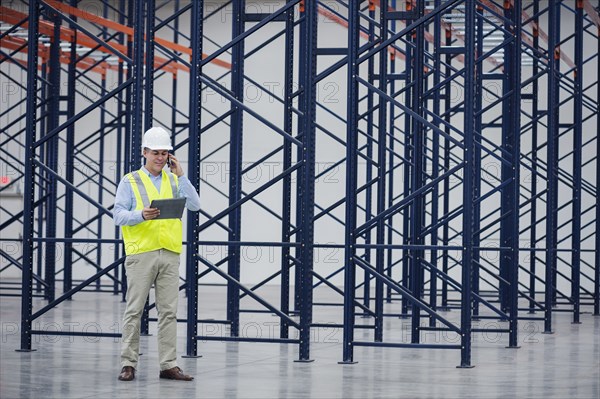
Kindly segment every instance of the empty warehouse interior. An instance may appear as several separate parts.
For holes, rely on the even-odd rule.
[[[600,398],[600,106],[600,1],[594,0],[232,0],[8,0],[0,5],[0,362],[0,397],[102,398],[107,397],[372,398]],[[113,220],[116,190],[123,175],[142,168],[142,134],[155,125],[169,132],[174,153],[200,197],[200,212],[184,212],[177,318],[178,363],[194,380],[190,382],[159,380],[156,295],[152,289],[142,316],[140,365],[134,382],[117,381],[127,289],[123,235]]]

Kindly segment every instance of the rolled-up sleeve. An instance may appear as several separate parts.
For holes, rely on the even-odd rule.
[[[191,211],[200,211],[200,200],[199,195],[196,189],[185,175],[178,178],[178,197],[182,197],[186,198],[186,208]]]
[[[115,204],[113,212],[113,218],[115,225],[120,226],[126,225],[130,226],[138,224],[144,221],[141,210],[135,210],[136,206],[136,202],[130,182],[128,178],[124,177],[119,183],[115,197]]]

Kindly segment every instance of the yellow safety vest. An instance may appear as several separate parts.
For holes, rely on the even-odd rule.
[[[125,250],[127,255],[132,255],[160,249],[166,249],[176,253],[181,253],[182,249],[182,221],[179,219],[159,219],[144,221],[134,226],[122,226],[122,232],[125,245]],[[149,206],[152,200],[157,199],[167,199],[176,197],[178,185],[178,181],[176,176],[163,170],[160,194],[146,173],[141,170],[135,171],[126,175],[130,182],[136,199],[136,206],[135,210],[142,210],[145,206]]]

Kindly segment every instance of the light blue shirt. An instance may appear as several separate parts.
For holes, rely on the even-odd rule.
[[[115,203],[113,211],[113,220],[117,226],[121,226],[126,225],[130,226],[135,225],[144,221],[141,210],[136,210],[137,202],[129,179],[125,177],[119,183],[115,197]],[[178,178],[178,191],[176,196],[180,198],[182,197],[186,198],[186,208],[191,211],[196,211],[200,210],[200,201],[198,193],[187,177],[184,175]],[[139,170],[148,176],[156,188],[160,193],[162,178],[162,174],[154,177],[144,166]]]

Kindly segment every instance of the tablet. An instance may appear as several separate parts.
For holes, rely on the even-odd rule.
[[[151,202],[150,208],[158,208],[160,211],[160,215],[156,219],[179,219],[182,217],[184,208],[185,208],[186,198],[174,198],[172,199],[156,199]]]

